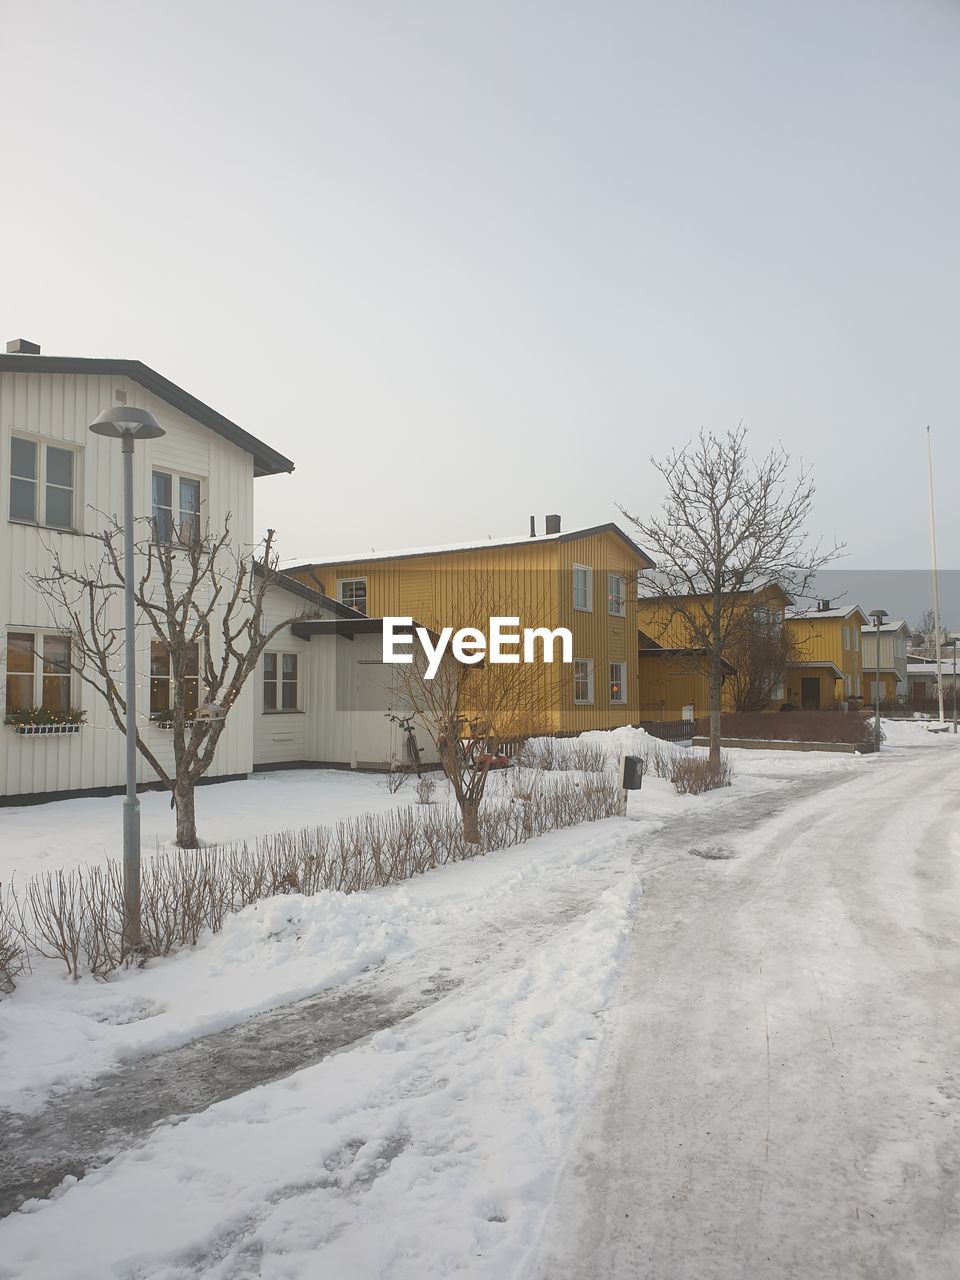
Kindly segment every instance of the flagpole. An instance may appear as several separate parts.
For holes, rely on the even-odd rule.
[[[934,503],[934,493],[932,457],[931,430],[928,424],[927,429],[929,509],[931,550],[932,580],[934,623],[939,716],[940,723],[944,722],[944,710],[940,619]]]

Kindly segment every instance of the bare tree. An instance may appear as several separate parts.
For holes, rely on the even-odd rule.
[[[648,578],[641,574],[639,589],[645,596],[657,595],[668,619],[679,623],[690,645],[704,649],[709,666],[710,756],[718,766],[720,759],[721,688],[726,652],[743,611],[758,587],[771,583],[792,594],[806,594],[814,574],[841,551],[840,543],[825,551],[820,543],[809,545],[806,530],[815,492],[809,472],[803,469],[791,480],[791,456],[779,446],[755,463],[748,454],[746,429],[742,425],[720,436],[702,430],[697,439],[661,460],[651,460],[667,484],[662,516],[645,520],[620,507],[657,563],[657,570]]]
[[[736,712],[761,712],[769,708],[779,687],[783,684],[786,668],[800,659],[800,648],[789,629],[784,627],[779,611],[759,605],[741,610],[727,642],[724,656],[732,668],[724,684]]]
[[[172,735],[174,769],[168,769],[137,727],[137,749],[172,795],[179,846],[198,848],[194,788],[210,768],[230,710],[272,638],[293,622],[317,614],[308,608],[269,627],[264,626],[264,600],[270,584],[279,579],[273,529],[256,548],[242,549],[232,544],[229,515],[222,530],[175,529],[159,540],[152,520],[138,521],[144,532],[135,545],[138,574],[134,587],[135,607],[168,665],[170,705],[164,713]],[[124,648],[121,603],[123,588],[123,526],[112,517],[102,532],[91,536],[102,546],[98,563],[77,568],[65,564],[54,547],[50,573],[29,575],[33,584],[48,602],[57,626],[71,637],[71,667],[105,700],[115,725],[125,733]]]
[[[426,678],[424,663],[396,667],[402,699],[434,738],[445,774],[449,780],[461,815],[465,840],[472,844],[480,843],[480,808],[491,769],[503,744],[550,732],[553,712],[562,697],[563,677],[554,675],[549,662],[464,664],[448,655],[432,680]],[[524,573],[515,574],[514,595],[504,590],[503,575],[484,571],[457,578],[456,586],[451,582],[448,597],[451,626],[485,630],[491,617],[499,615],[503,598],[525,598],[531,619],[545,623],[550,620],[553,583],[540,580],[540,574],[528,575],[522,595],[518,588]]]

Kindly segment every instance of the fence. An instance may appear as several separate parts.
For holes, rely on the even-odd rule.
[[[638,727],[650,735],[669,742],[689,742],[692,738],[695,730],[694,721],[681,719],[680,720],[639,722]]]

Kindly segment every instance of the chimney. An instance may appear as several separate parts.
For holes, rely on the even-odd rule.
[[[548,535],[561,533],[561,517],[557,514],[548,514],[545,518],[545,533]]]
[[[530,521],[530,537],[532,538],[536,536],[535,523],[535,517],[536,516],[532,515],[529,517]]]
[[[817,611],[821,612],[830,611],[831,607],[831,600],[826,598],[820,598],[817,603]]]
[[[39,355],[41,351],[40,345],[21,338],[6,341],[6,352],[9,354],[22,354]]]

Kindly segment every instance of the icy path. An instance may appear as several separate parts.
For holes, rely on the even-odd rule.
[[[542,1236],[538,1261],[523,1272],[543,1280],[726,1279],[736,1277],[855,1277],[940,1279],[960,1275],[960,754],[945,741],[940,750],[892,751],[846,784],[773,813],[750,831],[718,814],[708,844],[730,860],[692,858],[673,825],[646,842],[639,863],[644,879],[597,1092],[584,1114]]]

